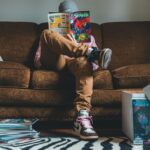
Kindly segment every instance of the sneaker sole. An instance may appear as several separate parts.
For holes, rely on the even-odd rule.
[[[81,139],[82,140],[96,140],[100,137],[96,136],[85,136],[81,135],[78,131],[75,130],[77,129],[73,129],[74,131],[74,135],[75,135]]]
[[[101,61],[101,66],[103,69],[107,69],[111,61],[112,51],[112,50],[108,48],[106,49],[105,49],[102,60],[101,59],[102,63]]]

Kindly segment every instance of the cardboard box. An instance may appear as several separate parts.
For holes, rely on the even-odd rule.
[[[150,137],[150,103],[143,92],[129,91],[123,91],[122,94],[122,129],[125,135],[129,138],[130,138],[134,145],[135,144],[141,144]]]

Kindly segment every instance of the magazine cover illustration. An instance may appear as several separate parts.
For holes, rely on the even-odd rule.
[[[59,33],[64,36],[69,33],[70,29],[70,15],[67,13],[49,13],[48,16],[48,24],[49,28]]]
[[[91,33],[90,24],[90,12],[88,11],[80,11],[72,13],[70,17],[71,17],[70,19],[71,31],[74,36],[74,38],[75,38],[77,42],[90,42],[91,39],[90,38]]]
[[[149,101],[143,100],[134,100],[132,101],[133,107],[133,116],[134,132],[134,138],[135,140],[141,138],[139,139],[145,140],[149,138],[150,136],[150,108]]]

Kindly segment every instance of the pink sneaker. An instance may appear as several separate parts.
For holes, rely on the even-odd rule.
[[[87,140],[94,140],[98,139],[98,136],[92,125],[93,124],[92,117],[93,116],[89,116],[89,113],[85,110],[80,110],[76,119],[74,122],[74,130],[76,135],[80,137],[80,139]]]

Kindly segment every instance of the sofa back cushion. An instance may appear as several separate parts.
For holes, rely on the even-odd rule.
[[[111,66],[110,64],[110,69],[115,69],[122,66],[130,65],[135,64],[139,64],[150,63],[150,21],[146,21],[148,22],[122,22],[110,23],[106,23],[101,25],[103,38],[103,47],[107,47],[111,48],[113,52]]]
[[[27,64],[32,63],[30,62],[34,59],[32,58],[34,51],[34,46],[37,36],[37,26],[35,23],[23,22],[0,22],[0,56],[6,61],[12,61]]]
[[[102,37],[101,30],[100,26],[96,23],[91,23],[91,30],[92,34],[95,38],[97,46],[100,48],[102,48]],[[40,35],[44,29],[48,29],[48,23],[41,23],[40,25],[39,23],[38,30],[38,34],[40,37]]]

